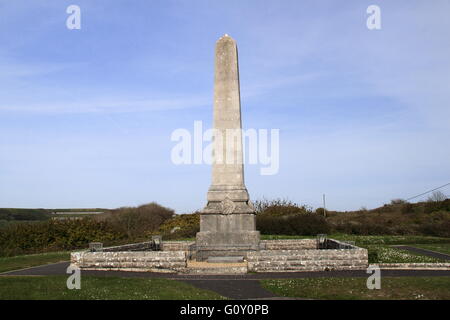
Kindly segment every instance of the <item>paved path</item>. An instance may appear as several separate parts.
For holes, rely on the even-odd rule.
[[[400,249],[405,250],[427,256],[439,259],[446,260],[450,260],[450,255],[445,254],[430,250],[403,245],[394,245],[396,246],[391,246]]]
[[[251,280],[274,279],[305,278],[328,277],[369,277],[365,270],[327,271],[303,272],[257,273],[230,275],[189,275],[165,273],[143,272],[107,271],[83,270],[81,274],[96,276],[105,276],[149,278],[162,278],[178,280]],[[36,276],[57,275],[66,275],[66,270],[70,262],[60,262],[58,263],[48,264],[24,269],[5,272],[0,274],[9,276],[18,275],[32,275]],[[382,270],[383,276],[390,277],[413,276],[450,276],[450,270]]]
[[[112,271],[94,271],[84,270],[81,275],[150,278],[162,278],[183,281],[199,288],[214,291],[223,296],[233,299],[284,299],[275,296],[270,292],[261,287],[259,280],[270,279],[305,278],[328,277],[367,277],[368,275],[365,270],[343,271],[305,272],[269,273],[229,275],[186,275],[162,273],[138,272]],[[0,276],[15,276],[26,275],[35,276],[58,275],[67,275],[66,270],[70,262],[61,262],[19,270],[11,271],[0,274]],[[442,270],[382,270],[382,276],[389,277],[418,276],[450,276],[450,271]]]

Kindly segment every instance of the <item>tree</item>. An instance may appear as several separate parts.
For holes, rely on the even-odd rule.
[[[430,197],[428,197],[427,201],[432,202],[439,202],[443,201],[447,199],[447,196],[443,193],[440,191],[434,191]]]

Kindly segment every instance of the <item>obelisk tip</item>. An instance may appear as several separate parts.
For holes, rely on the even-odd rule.
[[[220,36],[219,40],[224,39],[228,39],[226,40],[231,39],[232,39],[230,35],[226,33],[227,34],[224,34],[221,38]]]

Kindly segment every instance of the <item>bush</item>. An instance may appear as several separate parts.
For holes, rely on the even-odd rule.
[[[378,250],[375,248],[369,248],[368,251],[368,263],[370,264],[374,263],[378,263],[379,261],[379,257]]]
[[[166,239],[188,238],[195,237],[200,228],[200,213],[193,213],[191,214],[183,214],[177,215],[170,219],[166,221],[160,226],[159,231],[163,234],[163,238]]]
[[[41,222],[32,222],[11,223],[0,229],[0,256],[4,256],[62,250],[68,250],[87,247],[89,242],[98,241],[108,245],[134,241],[148,238],[149,234],[155,232],[162,223],[174,215],[174,211],[154,203],[150,203],[136,208],[120,208],[104,215],[79,219],[50,220]]]
[[[168,240],[184,239],[189,238],[195,238],[198,231],[199,232],[201,227],[197,226],[190,226],[182,229],[179,229],[172,233],[167,233],[163,234],[163,239]]]
[[[264,199],[255,201],[254,206],[257,215],[285,216],[287,216],[295,214],[299,214],[312,213],[312,209],[307,206],[303,205],[303,206],[297,204],[289,200],[285,199],[279,199],[271,200]]]
[[[321,233],[329,233],[330,229],[329,225],[324,217],[313,213],[309,214],[299,214],[288,216],[282,216],[260,215],[256,217],[256,222],[257,228],[262,234],[285,235],[315,235]]]
[[[444,237],[450,237],[450,215],[448,211],[438,211],[432,213],[428,215],[426,222],[420,224],[418,229],[420,233],[431,236]]]
[[[405,202],[405,203],[401,205],[401,213],[403,214],[407,214],[414,213],[414,207],[411,203]]]
[[[438,202],[436,201],[429,201],[424,203],[424,210],[423,208],[424,213],[430,213],[440,211],[450,211],[450,199],[446,199],[446,200]]]
[[[43,222],[31,223],[19,223],[0,230],[0,256],[4,256],[62,250],[68,250],[87,246],[89,242],[95,241],[108,242],[123,238],[123,234],[118,233],[114,230],[104,221],[96,221],[90,218],[73,220],[52,220]]]
[[[107,216],[107,220],[114,229],[122,233],[126,234],[129,239],[138,239],[144,237],[158,229],[162,223],[174,216],[174,210],[162,206],[156,203],[152,203],[136,207],[125,207],[114,210]]]
[[[315,211],[316,214],[323,216],[325,216],[325,212],[326,213],[324,208],[317,208]]]

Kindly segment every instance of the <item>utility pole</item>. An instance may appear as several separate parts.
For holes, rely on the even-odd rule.
[[[325,198],[325,194],[323,194],[323,205],[324,213],[324,217],[326,217],[326,205]]]

